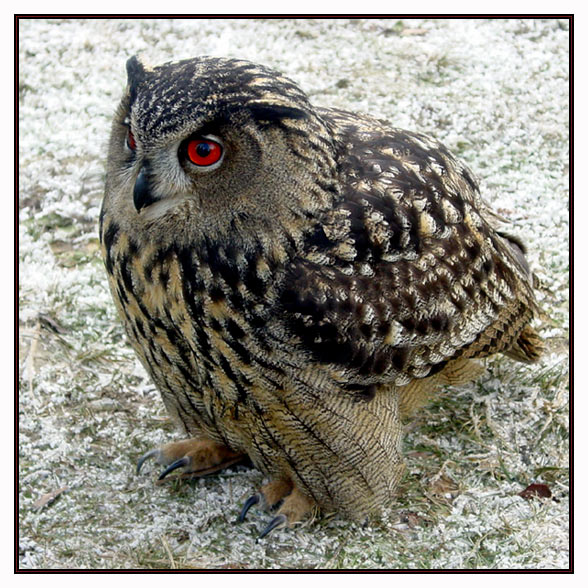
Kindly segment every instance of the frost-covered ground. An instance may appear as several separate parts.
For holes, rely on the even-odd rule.
[[[21,20],[19,52],[20,160],[19,274],[20,370],[19,527],[21,568],[567,568],[568,562],[568,95],[568,22],[547,20],[243,20]],[[383,520],[361,529],[336,517],[277,532],[257,544],[255,538],[269,516],[258,512],[242,525],[234,523],[242,501],[263,481],[258,472],[241,468],[189,483],[156,486],[154,466],[135,476],[135,459],[150,447],[177,438],[155,390],[126,344],[112,305],[98,251],[97,222],[102,193],[105,148],[111,115],[125,84],[124,60],[140,51],[153,63],[202,54],[237,56],[273,66],[299,82],[317,104],[367,112],[400,126],[434,135],[468,163],[480,179],[484,195],[504,215],[515,221],[513,231],[527,242],[530,261],[544,284],[538,295],[544,312],[539,324],[549,350],[539,366],[523,366],[501,357],[488,361],[488,372],[479,383],[446,393],[408,426],[406,448],[408,468],[402,495]],[[533,482],[549,486],[553,499],[525,500],[517,494]]]

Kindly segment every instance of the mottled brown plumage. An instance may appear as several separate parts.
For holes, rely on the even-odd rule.
[[[481,199],[473,175],[438,142],[366,116],[312,106],[294,83],[270,69],[244,61],[202,57],[149,69],[134,58],[128,61],[128,87],[113,122],[100,234],[112,294],[133,347],[161,393],[167,409],[192,439],[148,453],[171,470],[183,466],[187,472],[212,471],[246,456],[273,481],[247,503],[245,510],[260,499],[271,506],[286,498],[273,525],[297,520],[315,505],[357,519],[390,503],[402,474],[401,418],[423,403],[439,386],[463,383],[479,375],[480,368],[472,359],[500,352],[533,362],[542,344],[529,324],[535,312],[532,279],[521,242],[504,232],[503,224]]]

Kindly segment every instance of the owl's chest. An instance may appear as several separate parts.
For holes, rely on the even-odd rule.
[[[130,242],[129,237],[119,236],[116,248],[105,254],[112,293],[132,344],[160,389],[174,395],[184,394],[188,387],[194,403],[209,413],[226,411],[246,402],[252,390],[259,386],[262,371],[271,377],[273,348],[267,339],[266,325],[275,311],[273,291],[275,284],[267,273],[265,265],[257,260],[239,264],[224,253],[212,258],[209,252],[202,254],[196,250],[144,247],[140,250],[125,242]]]

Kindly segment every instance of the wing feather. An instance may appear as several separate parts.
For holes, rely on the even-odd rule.
[[[472,175],[443,146],[421,135],[400,131],[372,120],[368,131],[364,121],[344,112],[323,110],[322,115],[330,124],[341,148],[339,163],[343,192],[337,206],[328,212],[307,238],[304,253],[293,262],[281,293],[281,304],[289,330],[311,352],[316,362],[339,364],[357,379],[385,381],[400,385],[439,371],[448,361],[460,357],[479,357],[511,349],[534,313],[534,300],[523,250],[495,231]]]

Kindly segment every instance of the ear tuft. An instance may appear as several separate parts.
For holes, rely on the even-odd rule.
[[[131,97],[131,101],[134,101],[138,87],[145,78],[146,76],[146,68],[136,55],[126,61],[127,79],[128,88]]]

